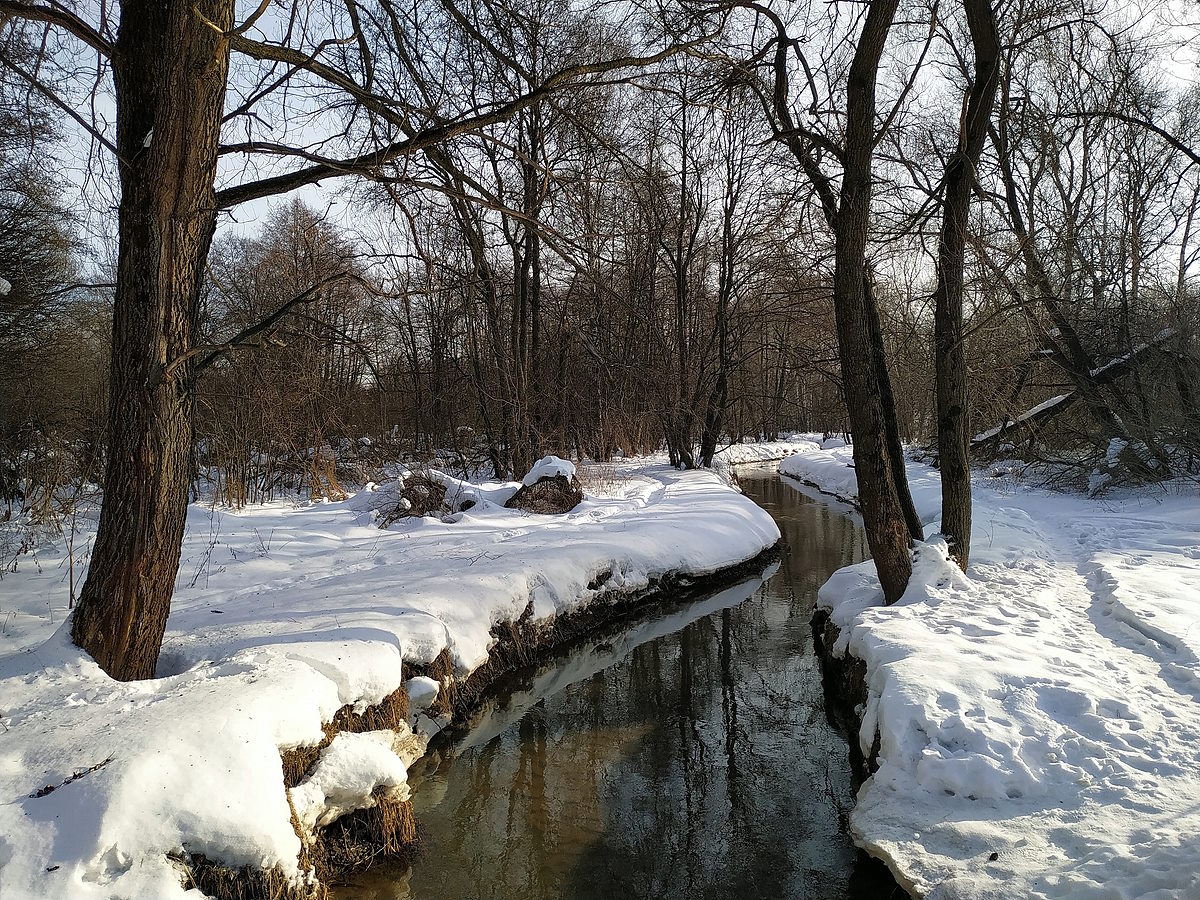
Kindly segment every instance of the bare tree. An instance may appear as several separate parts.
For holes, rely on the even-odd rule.
[[[876,90],[879,66],[898,2],[876,2],[867,7],[845,78],[844,134],[841,143],[796,122],[789,97],[792,54],[797,55],[814,98],[817,90],[814,73],[781,17],[765,5],[750,3],[747,7],[771,23],[773,34],[752,59],[751,66],[767,65],[771,79],[762,88],[763,106],[774,124],[776,138],[785,143],[816,192],[824,216],[836,238],[833,289],[843,390],[854,446],[855,467],[867,535],[887,602],[895,602],[903,593],[912,571],[910,541],[923,538],[923,530],[909,491],[890,377],[887,368],[880,318],[867,257],[871,212],[873,150],[877,143]],[[823,157],[832,157],[841,167],[840,185],[822,168]],[[825,76],[837,82],[838,74],[830,71]]]
[[[999,80],[1000,51],[997,21],[989,0],[963,0],[974,52],[974,73],[965,97],[957,147],[947,162],[943,176],[942,223],[937,260],[937,285],[934,295],[938,457],[941,474],[942,507],[941,530],[959,567],[967,569],[971,537],[970,409],[963,312],[963,273],[970,198],[976,187],[976,171],[987,134]]]

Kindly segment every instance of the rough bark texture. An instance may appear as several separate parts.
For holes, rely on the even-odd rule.
[[[963,0],[975,55],[975,74],[968,93],[957,149],[947,164],[944,179],[943,221],[939,240],[935,302],[935,369],[939,466],[941,473],[942,509],[941,529],[956,563],[965,571],[968,564],[971,534],[970,431],[968,379],[963,328],[964,253],[969,203],[998,85],[1000,53],[996,19],[989,0]]]
[[[868,266],[864,266],[863,280],[864,304],[870,327],[874,373],[884,419],[884,440],[890,463],[893,482],[909,533],[910,540],[924,541],[923,525],[912,497],[907,475],[904,451],[887,362],[883,332]]]
[[[128,0],[124,4],[113,67],[117,104],[119,170],[122,193],[118,220],[119,252],[113,328],[107,462],[104,478],[104,500],[92,560],[73,623],[72,636],[114,679],[129,680],[153,677],[178,567],[187,503],[188,468],[193,426],[192,344],[196,322],[198,287],[215,223],[214,176],[229,57],[228,42],[221,32],[232,29],[234,0]]]
[[[907,517],[899,496],[887,436],[887,421],[874,353],[871,298],[865,288],[864,266],[871,207],[871,171],[875,118],[875,91],[878,65],[897,6],[897,0],[877,0],[870,5],[848,77],[844,167],[836,233],[834,297],[842,375],[853,439],[853,450],[865,531],[888,604],[902,596],[912,571]]]
[[[860,435],[870,437],[871,447],[863,449],[891,472],[888,476],[876,465],[868,475],[872,495],[891,493],[895,501],[883,500],[882,507],[899,509],[910,540],[923,540],[923,528],[909,489],[895,401],[888,372],[882,328],[865,250],[870,213],[871,150],[874,144],[875,79],[877,67],[897,4],[877,4],[865,24],[848,85],[847,124],[842,194],[822,169],[816,153],[793,118],[788,99],[788,55],[792,46],[781,17],[767,12],[778,33],[773,65],[774,79],[770,106],[777,120],[777,138],[783,140],[814,187],[821,204],[822,214],[837,239],[838,253],[835,268],[835,309],[838,317],[839,353],[843,368],[843,389],[848,405],[852,391],[846,384],[847,344],[843,342],[843,313],[847,314],[846,332],[855,355],[849,360],[858,383],[854,392],[858,397],[865,393],[873,399],[873,409],[849,409],[851,429],[857,445]],[[859,261],[860,286],[856,289],[846,287],[855,256]],[[869,535],[884,542],[895,542],[881,534],[882,527],[867,526]],[[843,210],[850,213],[852,221],[842,226]],[[880,503],[872,502],[872,516],[879,514]],[[853,185],[855,195],[847,199],[846,185]],[[843,281],[836,281],[839,270]]]

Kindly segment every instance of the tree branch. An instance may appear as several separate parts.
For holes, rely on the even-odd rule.
[[[365,154],[316,164],[288,173],[230,187],[216,193],[217,208],[225,209],[253,200],[285,193],[325,179],[344,175],[369,173],[398,158],[420,152],[454,138],[506,120],[564,87],[583,78],[620,69],[645,67],[686,51],[710,39],[706,36],[693,41],[673,44],[656,53],[641,57],[624,57],[566,67],[551,75],[535,88],[493,109],[415,131],[411,135]],[[319,68],[338,76],[331,84],[346,90],[362,102],[362,90],[339,73],[317,64]],[[258,43],[239,37],[233,37],[234,46],[265,52]],[[322,73],[311,64],[303,67],[322,77]],[[373,98],[378,105],[387,107],[379,98]]]
[[[94,28],[69,10],[52,2],[47,5],[23,2],[19,0],[0,0],[0,22],[10,16],[27,20],[44,22],[66,31],[101,54],[110,58],[114,55],[115,47]]]

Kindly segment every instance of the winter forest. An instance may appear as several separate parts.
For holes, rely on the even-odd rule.
[[[1200,897],[1200,222],[1200,6],[1089,0],[0,0],[0,898],[779,898]]]

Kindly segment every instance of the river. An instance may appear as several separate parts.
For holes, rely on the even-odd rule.
[[[408,872],[368,871],[359,883],[337,889],[336,897],[442,900],[589,898],[872,898],[892,896],[895,887],[885,869],[854,849],[845,825],[854,792],[845,740],[827,724],[819,669],[809,626],[818,587],[834,569],[865,558],[865,538],[854,517],[810,497],[769,467],[742,471],[742,490],[774,516],[785,540],[780,564],[757,578],[689,604],[660,604],[639,621],[580,645],[533,670],[515,674],[461,735],[436,747],[411,772],[415,810],[422,827],[420,854]]]

